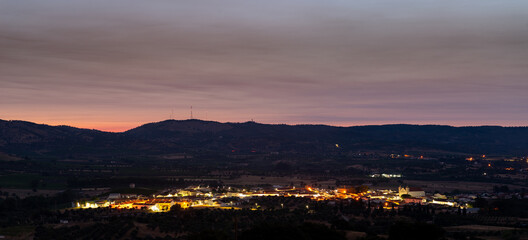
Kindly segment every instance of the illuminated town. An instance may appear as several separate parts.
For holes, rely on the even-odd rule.
[[[148,196],[133,194],[110,193],[106,199],[78,201],[74,203],[74,208],[100,208],[133,209],[155,212],[163,212],[168,211],[176,204],[182,209],[191,208],[212,208],[235,209],[247,208],[258,211],[261,207],[258,203],[259,197],[305,198],[314,201],[321,201],[331,205],[339,201],[360,201],[366,203],[370,206],[382,207],[386,209],[396,209],[403,205],[429,205],[456,209],[460,208],[468,209],[468,202],[475,200],[476,195],[465,195],[454,198],[439,194],[428,195],[420,188],[399,187],[398,191],[390,190],[367,190],[367,186],[353,187],[342,187],[332,190],[307,186],[303,187],[288,186],[290,187],[276,186],[269,188],[245,188],[223,187],[213,188],[206,186],[193,186],[183,189],[166,190],[161,193]],[[249,204],[250,199],[256,200],[257,204]],[[276,206],[279,208],[284,206]]]

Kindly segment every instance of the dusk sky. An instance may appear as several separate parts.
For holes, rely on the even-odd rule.
[[[356,125],[402,123],[421,124],[527,126],[528,122],[528,0],[265,0],[0,0],[0,120],[23,120],[54,125],[66,125],[112,131],[122,131],[146,123],[168,119],[174,110],[174,119],[188,119],[191,104],[195,118],[218,121],[243,122],[251,120],[264,123]]]

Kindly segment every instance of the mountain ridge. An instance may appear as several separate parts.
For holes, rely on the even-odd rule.
[[[194,119],[186,120],[167,120],[145,124],[123,132],[116,133],[65,126],[53,126],[23,121],[12,121],[0,120],[0,152],[20,156],[25,155],[63,157],[74,155],[95,157],[122,156],[138,154],[147,155],[156,155],[180,152],[216,152],[220,153],[241,152],[281,152],[309,154],[325,154],[338,152],[345,153],[363,151],[386,152],[453,152],[467,154],[489,154],[522,155],[528,154],[528,127],[477,126],[457,127],[442,125],[422,125],[400,124],[354,126],[346,127],[310,124],[287,125],[283,124],[265,124],[253,122],[227,123]],[[334,149],[336,143],[340,149]]]

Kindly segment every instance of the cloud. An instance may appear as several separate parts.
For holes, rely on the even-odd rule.
[[[464,124],[476,121],[493,124],[527,124],[528,112],[526,108],[528,84],[528,18],[524,12],[528,5],[525,1],[397,1],[299,1],[201,1],[129,0],[97,1],[33,0],[23,1],[7,0],[0,3],[0,104],[3,118],[67,123],[114,122],[126,124],[164,119],[173,108],[186,109],[192,104],[210,119],[225,121],[243,121],[253,118],[269,122],[311,122],[354,124],[360,119],[376,122],[410,122]],[[182,109],[177,117],[185,118],[188,112]]]

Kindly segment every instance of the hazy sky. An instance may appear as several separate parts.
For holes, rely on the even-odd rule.
[[[115,131],[131,128],[143,123],[168,119],[173,111],[176,119],[189,119],[189,106],[193,106],[195,118],[222,121],[254,121],[268,123],[317,123],[337,125],[353,125],[399,123],[466,125],[528,125],[528,1],[520,0],[203,0],[0,0],[0,119],[18,119],[51,124],[61,124]]]

